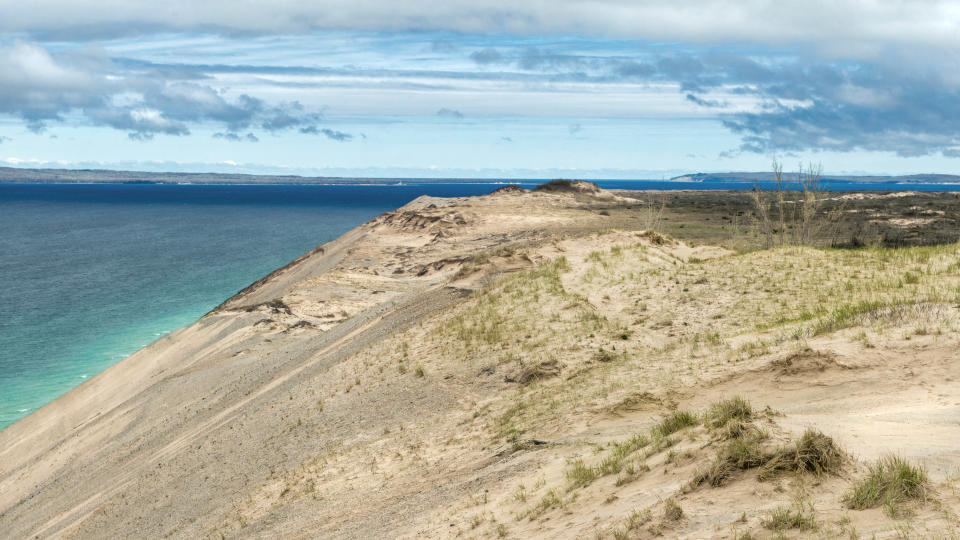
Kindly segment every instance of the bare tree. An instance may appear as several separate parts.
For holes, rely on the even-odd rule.
[[[650,198],[645,202],[645,213],[644,217],[645,225],[644,229],[655,231],[659,231],[661,225],[662,217],[666,206],[667,198],[666,194],[662,192],[656,195],[651,194]]]
[[[755,187],[751,194],[754,205],[758,231],[764,236],[767,247],[790,244],[801,245],[814,243],[827,227],[838,221],[841,211],[823,212],[823,204],[826,193],[822,184],[822,165],[799,165],[795,189],[791,189],[790,183],[784,179],[782,163],[775,159],[772,166],[774,175],[774,188],[771,193]]]

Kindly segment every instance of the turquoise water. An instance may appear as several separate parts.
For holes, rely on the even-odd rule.
[[[0,428],[7,426],[166,333],[187,325],[250,283],[309,250],[382,213],[402,205],[420,195],[455,196],[487,193],[498,186],[470,184],[440,184],[389,186],[259,186],[0,184]]]

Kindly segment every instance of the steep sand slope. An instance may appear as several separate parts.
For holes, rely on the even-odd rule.
[[[605,193],[582,190],[575,193],[503,193],[471,199],[421,199],[367,223],[254,284],[193,325],[165,337],[0,433],[0,537],[507,537],[788,536],[957,534],[960,423],[958,343],[960,248],[954,246],[893,251],[827,251],[791,247],[738,255],[719,248],[687,246],[651,232],[609,231],[602,210],[632,203]],[[694,481],[732,441],[754,441],[763,454],[790,447],[809,426],[832,438],[845,456],[824,474],[777,471],[758,480],[756,467],[733,471],[715,486]],[[865,510],[848,510],[844,498],[872,460],[890,451],[927,467],[931,480],[927,499]],[[736,394],[753,405],[736,434],[701,415],[666,431],[650,428],[679,411],[699,412]],[[782,505],[802,516],[800,527],[773,531],[771,512]]]

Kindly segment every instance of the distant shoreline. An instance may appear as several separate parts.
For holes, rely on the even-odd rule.
[[[433,184],[439,183],[490,184],[534,184],[548,181],[553,178],[399,178],[377,177],[316,177],[293,175],[267,175],[247,174],[123,171],[100,169],[34,169],[11,167],[0,167],[0,183],[63,184],[192,185],[396,185],[400,183]],[[639,182],[658,182],[684,184],[740,183],[753,184],[773,181],[772,172],[725,172],[721,173],[690,173],[666,179],[619,179],[577,178],[595,182],[616,183]],[[940,174],[914,174],[894,176],[862,175],[823,175],[824,182],[845,183],[901,185],[907,186],[924,185],[960,186],[960,175]],[[789,182],[795,178],[795,173],[784,172],[784,176]]]

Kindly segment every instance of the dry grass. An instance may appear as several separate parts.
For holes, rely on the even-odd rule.
[[[760,479],[768,478],[779,472],[814,473],[818,475],[826,473],[831,474],[837,474],[843,465],[844,457],[842,451],[837,447],[832,438],[812,429],[807,429],[801,437],[792,445],[779,448],[771,455],[761,467],[759,474]]]

